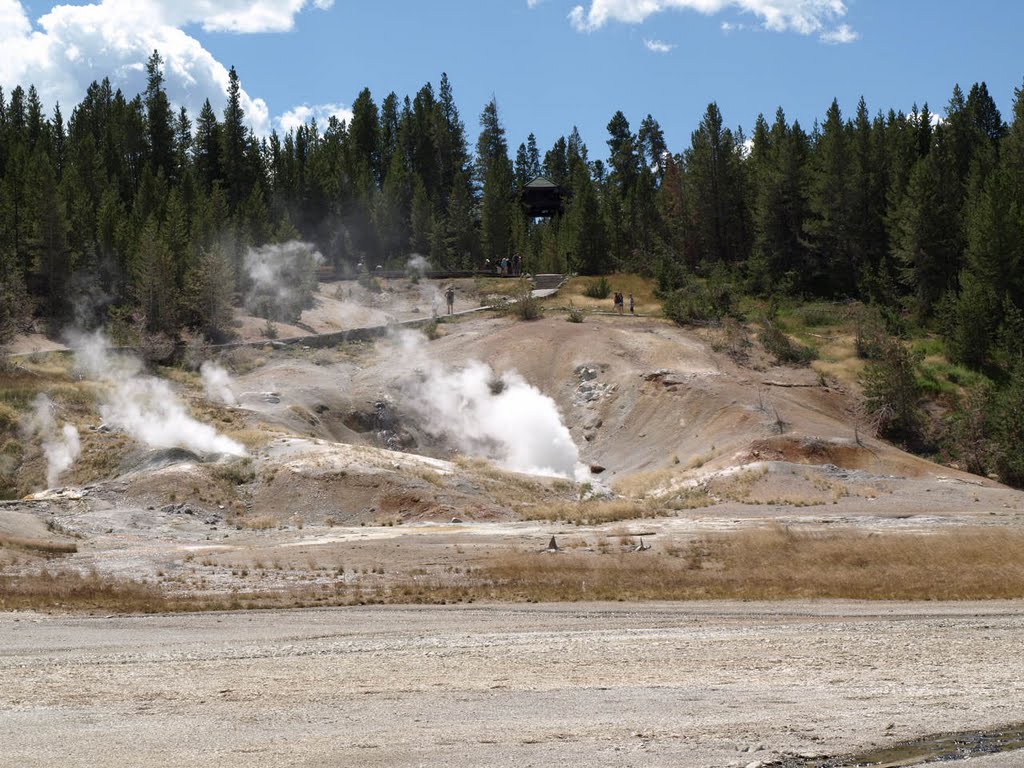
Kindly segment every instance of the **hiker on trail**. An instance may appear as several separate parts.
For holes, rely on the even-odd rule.
[[[620,315],[623,314],[623,307],[624,303],[623,294],[617,291],[614,295],[614,299],[613,299],[615,311],[619,313]]]
[[[635,314],[634,310],[635,308],[635,302],[633,294],[629,294],[629,310],[631,315]]]
[[[445,294],[447,306],[447,314],[449,315],[453,314],[455,295],[454,286],[449,286]]]
[[[521,273],[521,255],[518,253],[516,253],[513,258],[513,275],[518,277]]]

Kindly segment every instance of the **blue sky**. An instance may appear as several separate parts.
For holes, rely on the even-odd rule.
[[[443,70],[449,74],[471,143],[476,139],[478,114],[494,94],[513,149],[533,130],[543,151],[577,124],[594,157],[605,157],[606,124],[616,109],[623,110],[635,130],[648,112],[660,121],[673,151],[683,150],[709,101],[717,101],[728,123],[750,129],[758,112],[771,116],[779,104],[808,128],[836,96],[847,115],[863,93],[872,112],[926,103],[941,113],[956,82],[965,88],[983,79],[1007,118],[1015,89],[1024,82],[1024,64],[1019,37],[1024,25],[1024,3],[996,0],[651,0],[289,0],[110,0],[54,8],[52,2],[0,0],[0,85],[36,82],[49,108],[58,97],[65,105],[77,100],[88,81],[108,73],[129,93],[142,87],[140,65],[154,45],[168,58],[168,88],[171,98],[195,110],[204,97],[221,106],[226,67],[234,64],[240,73],[254,127],[262,131],[291,124],[307,115],[344,114],[361,88],[369,86],[378,104],[389,91],[412,96],[426,81],[437,82]]]

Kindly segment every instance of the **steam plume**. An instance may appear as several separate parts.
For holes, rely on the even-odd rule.
[[[33,403],[34,408],[26,426],[30,436],[40,436],[42,440],[42,447],[47,463],[47,488],[55,487],[61,474],[71,467],[81,452],[79,433],[74,425],[67,423],[58,431],[54,417],[54,404],[46,394],[38,394]]]
[[[251,284],[246,296],[245,304],[249,311],[259,316],[274,320],[293,322],[299,318],[303,310],[312,306],[314,293],[317,286],[317,266],[325,260],[313,245],[298,241],[292,241],[279,245],[268,245],[247,250],[244,262]]]
[[[243,446],[189,415],[184,405],[165,381],[142,373],[141,363],[135,357],[107,352],[107,339],[101,332],[90,335],[80,335],[71,337],[71,346],[75,349],[77,365],[89,376],[107,383],[110,387],[100,408],[104,422],[129,434],[137,440],[153,448],[181,447],[198,453],[220,453],[241,456],[246,454]]]
[[[207,398],[231,406],[237,405],[237,400],[231,386],[231,377],[225,369],[211,361],[204,361],[199,369]]]
[[[406,266],[407,273],[416,273],[423,277],[430,267],[429,261],[421,254],[413,254],[409,259]]]
[[[448,369],[428,355],[422,334],[404,333],[398,337],[402,359],[408,361],[411,369],[402,384],[407,405],[421,417],[428,432],[446,436],[467,454],[489,458],[511,470],[581,479],[589,476],[589,470],[579,460],[578,450],[562,420],[554,401],[513,371],[499,374],[483,362],[473,361],[460,370]]]

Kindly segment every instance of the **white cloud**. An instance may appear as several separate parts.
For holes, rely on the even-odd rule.
[[[527,0],[527,4],[528,8],[532,9],[538,6],[544,0]]]
[[[310,122],[311,118],[316,120],[321,131],[331,116],[335,117],[339,120],[347,123],[351,121],[353,114],[351,110],[343,105],[337,104],[306,105],[304,104],[287,111],[275,120],[276,126],[281,133],[286,133]]]
[[[635,24],[641,23],[652,15],[668,10],[690,10],[710,16],[731,8],[758,17],[765,28],[772,31],[792,31],[806,35],[822,33],[827,24],[845,16],[847,9],[843,0],[590,0],[589,10],[582,5],[575,6],[569,14],[570,23],[579,31],[595,31],[610,21]],[[857,35],[846,24],[834,31],[845,30],[844,35]]]
[[[853,42],[859,38],[859,34],[846,24],[843,24],[836,28],[825,32],[820,35],[820,39],[824,42],[832,44],[845,44]]]
[[[647,49],[653,52],[665,54],[669,52],[677,46],[658,40],[644,39],[644,44]]]
[[[296,15],[307,7],[329,8],[334,0],[157,0],[109,0],[83,5],[57,5],[32,24],[19,0],[0,0],[0,85],[8,90],[15,85],[35,85],[46,108],[51,111],[57,101],[66,107],[79,103],[91,81],[108,78],[130,98],[145,88],[145,62],[155,48],[164,58],[164,77],[169,98],[176,105],[185,105],[194,117],[207,97],[219,113],[226,100],[228,69],[182,28],[197,23],[207,30],[238,33],[283,32],[293,28]],[[240,98],[250,126],[261,136],[269,131],[271,122],[267,103],[243,90]]]
[[[720,27],[723,32],[727,34],[736,31],[743,31],[751,28],[747,25],[742,23],[730,22],[726,21],[721,23]]]

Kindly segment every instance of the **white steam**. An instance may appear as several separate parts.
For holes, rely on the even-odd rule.
[[[204,361],[199,369],[207,398],[226,405],[233,406],[237,404],[237,399],[232,388],[230,374],[222,367],[211,361]]]
[[[589,476],[589,469],[579,461],[579,452],[552,399],[527,382],[517,372],[498,373],[485,363],[473,360],[462,369],[448,369],[427,354],[424,336],[414,333],[399,334],[400,355],[412,369],[403,383],[406,406],[418,414],[429,432],[447,437],[462,451],[470,455],[488,458],[511,470],[534,474],[552,475],[583,480]]]
[[[422,276],[430,269],[430,263],[422,254],[413,254],[408,261],[406,267],[406,273],[416,273]]]
[[[153,448],[179,447],[198,453],[216,453],[243,456],[246,452],[241,444],[219,433],[212,427],[193,418],[165,380],[143,374],[141,362],[132,356],[108,353],[106,336],[98,332],[91,335],[72,336],[71,345],[75,351],[77,365],[86,374],[107,384],[109,388],[100,409],[104,422],[111,427],[123,430],[137,440]]]
[[[61,474],[72,466],[81,453],[79,433],[74,425],[66,423],[58,431],[54,415],[54,404],[46,394],[38,394],[33,403],[34,409],[26,424],[26,429],[30,436],[39,436],[42,440],[42,449],[47,462],[47,488],[55,487]]]
[[[246,308],[254,314],[274,320],[293,322],[299,319],[303,310],[312,306],[314,293],[317,287],[317,268],[324,259],[313,245],[298,241],[290,241],[283,244],[272,244],[247,250],[244,265],[250,281],[245,301]]]

